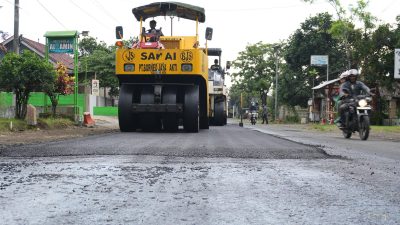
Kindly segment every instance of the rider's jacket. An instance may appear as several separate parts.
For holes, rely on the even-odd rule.
[[[347,89],[349,92],[351,97],[352,96],[357,96],[361,94],[363,90],[364,94],[370,94],[370,90],[364,83],[360,81],[356,81],[355,83],[351,83],[350,81],[345,81],[340,87],[340,91],[339,95],[341,98],[344,94],[344,90]]]

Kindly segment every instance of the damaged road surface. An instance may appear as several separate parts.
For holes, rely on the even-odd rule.
[[[39,144],[8,147],[0,150],[0,224],[400,224],[400,205],[398,163],[388,160],[385,168],[371,166],[370,162],[327,155],[324,150],[317,147],[298,143],[256,131],[230,125],[223,127],[212,127],[197,134],[179,133],[112,133],[63,141]]]

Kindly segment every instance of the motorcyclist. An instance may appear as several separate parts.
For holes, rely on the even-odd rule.
[[[250,119],[251,121],[253,116],[256,121],[257,119],[257,112],[256,114],[257,110],[257,103],[253,101],[252,100],[250,107]]]
[[[250,107],[250,111],[256,111],[257,110],[257,106],[256,102],[252,101]]]
[[[358,70],[354,69],[352,69],[348,71],[348,80],[341,85],[340,88],[340,92],[339,94],[341,101],[339,108],[340,119],[338,123],[337,124],[339,128],[344,128],[343,123],[345,120],[344,115],[347,110],[348,110],[349,106],[349,105],[346,101],[346,100],[357,96],[363,93],[366,94],[371,95],[370,89],[362,82],[357,80],[358,74],[359,76]]]
[[[333,100],[334,100],[337,112],[337,117],[334,122],[335,122],[336,125],[340,120],[340,116],[339,107],[341,104],[340,96],[338,92],[333,98]],[[349,72],[347,69],[346,71],[342,72],[339,76],[339,78],[340,86],[348,80]]]

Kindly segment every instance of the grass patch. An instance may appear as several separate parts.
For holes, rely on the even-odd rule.
[[[72,120],[64,118],[53,118],[49,117],[51,118],[42,118],[38,119],[38,127],[42,129],[60,129],[67,128],[74,125],[74,123]]]
[[[42,118],[38,119],[38,125],[36,126],[29,126],[26,122],[25,120],[10,119],[0,118],[0,132],[19,131],[24,131],[26,130],[39,128],[42,129],[64,129],[74,125],[74,123],[72,120],[64,118]],[[12,123],[12,127],[10,130],[10,123]]]
[[[324,132],[328,132],[333,131],[339,128],[336,127],[338,126],[326,124],[325,125],[319,124],[310,124],[309,126],[311,130],[321,131]]]
[[[27,130],[28,128],[28,126],[26,122],[27,121],[15,119],[10,119],[0,118],[0,132],[16,131],[20,131]],[[12,122],[12,128],[10,131],[10,125]]]
[[[371,126],[371,130],[373,130],[373,132],[380,133],[400,133],[400,126],[377,126],[373,125],[375,126]],[[333,131],[338,129],[336,125],[332,125],[324,124],[326,125],[316,124],[310,124],[309,127],[309,129],[323,132],[328,132]]]
[[[400,133],[400,126],[371,126],[371,129],[374,131],[372,132],[385,133]]]

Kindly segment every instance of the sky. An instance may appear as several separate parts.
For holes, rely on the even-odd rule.
[[[222,62],[236,59],[238,52],[245,50],[246,45],[261,41],[265,43],[276,43],[285,40],[299,28],[301,23],[310,17],[322,12],[328,12],[335,15],[333,7],[325,0],[316,0],[312,5],[299,0],[179,0],[183,2],[205,8],[206,22],[200,24],[199,29],[200,44],[204,46],[205,42],[204,34],[206,27],[213,27],[213,38],[207,46],[222,48]],[[146,0],[25,0],[20,0],[20,18],[19,33],[25,37],[43,43],[45,42],[44,35],[46,31],[74,30],[81,31],[89,31],[89,35],[110,45],[115,43],[115,26],[123,25],[125,38],[138,35],[139,29],[139,23],[132,14],[132,8],[155,2]],[[400,0],[370,0],[368,10],[383,22],[394,23],[396,16],[400,14]],[[0,0],[0,31],[8,32],[11,36],[14,31],[14,0]],[[178,20],[174,17],[173,35],[195,35],[195,23],[184,19]],[[164,35],[170,35],[170,24],[171,18],[157,17],[157,29],[161,25]],[[351,4],[355,5],[356,0],[340,0],[346,10]],[[148,28],[148,20],[143,24]]]

